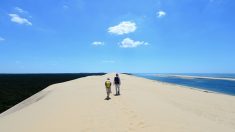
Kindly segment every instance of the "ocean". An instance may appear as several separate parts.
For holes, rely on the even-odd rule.
[[[180,85],[187,86],[195,88],[200,89],[207,91],[209,91],[226,94],[230,95],[235,96],[235,74],[229,74],[205,73],[190,73],[172,74],[174,73],[169,74],[149,73],[140,73],[136,74],[133,74],[133,75],[149,79],[169,83]]]

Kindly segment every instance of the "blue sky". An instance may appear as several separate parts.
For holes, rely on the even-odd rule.
[[[234,14],[235,10],[235,0],[229,0],[137,0],[73,0],[1,0],[0,5],[0,73],[52,73],[83,72],[146,72],[169,73],[235,73],[235,18]]]

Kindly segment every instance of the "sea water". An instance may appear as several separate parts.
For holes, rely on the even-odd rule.
[[[209,91],[221,93],[235,96],[235,74],[223,74],[209,73],[211,74],[205,73],[198,73],[172,74],[163,74],[143,73],[139,73],[137,74],[133,74],[140,77],[148,78],[147,79],[155,80],[163,82],[171,83],[190,87],[202,89],[206,91]]]

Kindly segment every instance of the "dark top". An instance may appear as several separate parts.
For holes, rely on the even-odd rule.
[[[115,85],[116,84],[120,84],[120,78],[119,77],[115,77],[114,80]]]

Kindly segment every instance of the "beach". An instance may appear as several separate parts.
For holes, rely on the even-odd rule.
[[[169,75],[157,74],[158,76],[162,76],[177,77],[187,79],[193,79],[197,78],[202,79],[209,79],[218,80],[222,80],[235,81],[235,79],[233,78],[218,77],[210,77],[200,76],[196,76],[182,75]]]
[[[112,91],[111,100],[105,100],[106,94],[104,83],[108,77],[113,79],[115,74],[112,73],[101,76],[90,76],[52,85],[48,87],[8,110],[0,114],[0,131],[3,132],[87,132],[155,132],[165,132],[235,132],[235,97],[223,94],[207,92],[202,91],[183,86],[160,82],[124,74],[120,74],[121,82],[121,96],[114,96],[115,92],[114,86],[112,86]]]

